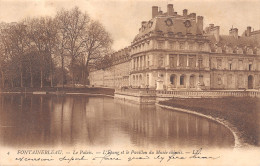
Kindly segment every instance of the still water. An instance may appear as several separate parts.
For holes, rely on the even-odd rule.
[[[26,96],[22,95],[2,95],[0,99],[0,146],[13,147],[38,147],[42,146],[53,147],[66,146],[71,147],[81,145],[92,147],[103,147],[124,146],[141,148],[156,147],[205,147],[209,148],[220,147],[234,147],[234,138],[230,131],[223,126],[210,120],[193,115],[170,110],[163,109],[153,105],[141,105],[115,100],[113,98],[103,97],[75,96],[50,96],[30,95]]]

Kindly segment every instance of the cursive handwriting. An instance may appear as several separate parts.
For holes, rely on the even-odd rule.
[[[62,150],[48,150],[44,151],[36,150],[18,150],[18,156],[15,156],[14,160],[20,162],[45,162],[57,161],[67,163],[71,163],[74,161],[87,162],[85,161],[91,160],[91,162],[97,162],[101,163],[107,161],[115,161],[120,162],[120,160],[126,161],[128,162],[149,160],[150,162],[156,161],[159,163],[168,162],[172,162],[175,160],[187,160],[185,159],[192,160],[214,160],[220,158],[220,156],[212,156],[208,155],[204,152],[202,148],[198,148],[200,149],[195,149],[190,151],[176,150],[154,150],[156,151],[151,150],[147,151],[143,150],[123,150],[119,151],[109,150],[98,151],[84,150],[80,150],[64,151],[65,155],[64,156]],[[36,156],[35,152],[42,156]],[[35,156],[29,156],[33,154]]]
[[[37,162],[42,161],[52,161],[55,159],[51,158],[45,158],[35,157],[31,158],[27,157],[18,157],[16,158],[15,159],[15,160],[20,162],[25,161],[39,161]]]
[[[134,160],[145,160],[150,159],[149,156],[141,157],[142,156],[138,157],[128,157],[128,162]]]
[[[74,156],[70,157],[65,156],[60,158],[59,157],[59,161],[67,161],[69,163],[72,161],[78,161],[89,160],[84,157],[86,156],[76,157],[72,157]]]
[[[103,160],[121,160],[121,158],[117,157],[118,156],[120,155],[117,153],[115,153],[116,155],[116,157],[111,156],[113,154],[111,153],[105,153],[105,155],[100,157],[95,157],[91,160],[95,160],[99,159],[101,164]]]
[[[161,163],[163,161],[165,157],[159,155],[156,157],[153,158],[156,159],[160,160]]]

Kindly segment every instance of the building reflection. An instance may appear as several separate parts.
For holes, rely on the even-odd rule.
[[[179,146],[186,147],[194,146],[205,147],[231,147],[235,144],[231,133],[223,126],[209,120],[196,116],[169,110],[162,109],[153,105],[140,105],[123,101],[118,101],[111,98],[103,97],[71,96],[41,96],[29,95],[25,96],[21,95],[5,95],[0,97],[1,109],[0,123],[2,127],[0,129],[0,143],[5,146],[13,146],[17,147],[22,146],[68,146],[87,145],[90,147],[100,146],[125,145],[140,147],[148,147],[152,146],[165,147],[175,147]]]

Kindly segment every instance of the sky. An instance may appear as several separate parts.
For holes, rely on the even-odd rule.
[[[123,48],[129,46],[137,33],[142,21],[147,21],[151,19],[151,10],[152,6],[159,6],[166,13],[166,8],[169,3],[174,5],[174,10],[181,14],[183,9],[188,9],[188,13],[196,13],[196,14],[204,17],[204,29],[208,24],[212,23],[220,26],[220,34],[228,34],[229,30],[232,26],[239,29],[239,36],[243,33],[247,26],[251,26],[255,30],[260,30],[260,0],[183,0],[0,0],[0,22],[16,22],[27,17],[50,16],[54,16],[57,11],[63,8],[68,9],[78,6],[82,11],[87,13],[92,19],[100,21],[111,35],[114,41],[113,46],[113,50],[118,50]]]

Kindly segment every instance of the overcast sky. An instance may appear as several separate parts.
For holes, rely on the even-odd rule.
[[[27,17],[42,16],[46,15],[51,16],[55,15],[56,11],[62,8],[70,9],[77,5],[82,11],[86,11],[90,16],[91,18],[99,20],[111,34],[114,41],[113,48],[116,50],[129,46],[134,37],[138,32],[142,21],[148,21],[151,17],[151,6],[159,6],[165,13],[167,4],[170,3],[174,4],[174,10],[181,14],[183,9],[188,9],[189,14],[193,12],[204,17],[204,27],[210,23],[213,23],[220,26],[221,32],[223,34],[228,34],[228,30],[233,26],[239,29],[240,36],[247,26],[252,26],[253,29],[258,30],[260,29],[260,0],[225,0],[221,1],[211,0],[0,0],[0,22],[4,21],[7,22],[15,22]]]

